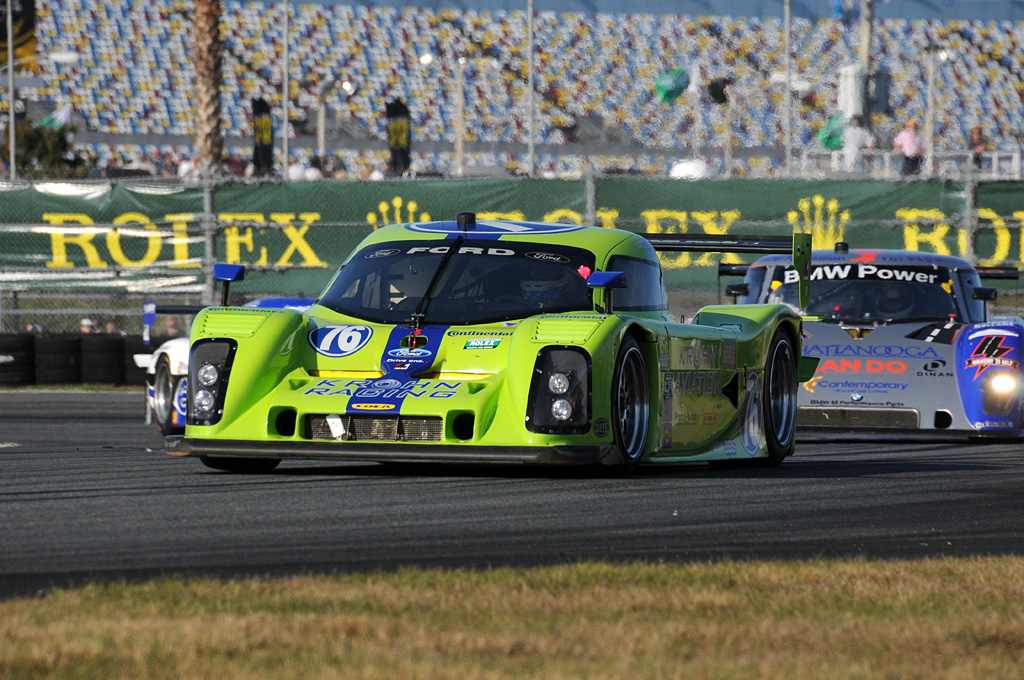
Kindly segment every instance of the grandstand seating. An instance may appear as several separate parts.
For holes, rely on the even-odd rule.
[[[610,168],[665,172],[673,156],[689,157],[689,146],[721,147],[726,107],[711,103],[706,93],[688,94],[668,105],[654,97],[653,80],[669,69],[696,64],[705,85],[712,78],[733,77],[733,142],[742,147],[782,147],[782,85],[769,85],[769,77],[783,67],[781,18],[537,12],[535,27],[538,143],[559,144],[571,139],[570,127],[577,117],[596,116],[651,150],[630,160],[604,158]],[[360,84],[354,97],[334,87],[324,97],[330,110],[360,122],[374,138],[384,139],[384,102],[402,96],[411,110],[414,141],[454,141],[456,54],[470,54],[465,71],[466,141],[524,143],[527,137],[524,13],[315,3],[292,5],[289,32],[291,94],[296,132],[313,133],[311,114],[321,87],[337,74]],[[71,102],[91,131],[121,135],[191,135],[193,110],[190,3],[179,0],[36,0],[38,51],[77,49],[83,59],[72,67],[40,63],[47,86],[21,92],[28,98]],[[924,119],[927,46],[941,43],[954,57],[937,69],[937,149],[962,150],[972,126],[981,125],[998,147],[1017,147],[1015,134],[1023,129],[1024,24],[889,19],[876,21],[873,60],[891,73],[890,114],[873,118],[884,146],[907,118]],[[224,62],[223,116],[226,135],[248,135],[252,98],[274,102],[278,128],[284,39],[281,3],[225,1],[223,10]],[[858,28],[833,20],[793,20],[793,69],[814,87],[793,105],[795,145],[816,145],[814,134],[835,112],[839,67],[857,60]],[[739,173],[760,176],[775,173],[779,164],[765,158],[740,164]],[[105,159],[125,160],[141,148],[104,144],[91,149]],[[581,161],[545,155],[540,166],[555,173],[579,170]],[[416,156],[423,169],[445,171],[454,162],[450,153]],[[495,153],[478,159],[499,166],[524,168],[522,155]],[[354,169],[379,163],[383,158],[348,150],[340,152]],[[142,150],[185,155],[189,147],[148,146]],[[424,67],[418,58],[428,50],[442,57]]]

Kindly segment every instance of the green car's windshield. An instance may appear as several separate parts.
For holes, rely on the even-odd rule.
[[[885,323],[897,321],[941,320],[956,316],[957,311],[948,270],[941,267],[908,265],[890,266],[846,264],[816,266],[812,268],[810,300],[804,314],[838,322],[863,323]],[[770,285],[767,302],[787,304],[799,310],[797,277],[791,267],[778,273]]]
[[[370,246],[357,253],[348,261],[319,303],[340,313],[379,323],[408,323],[418,309],[424,316],[421,323],[451,325],[485,323],[526,317],[532,314],[593,309],[593,299],[585,279],[594,266],[595,256],[587,250],[555,245],[465,238],[444,265],[428,299],[421,304],[446,254],[454,241],[398,241]]]

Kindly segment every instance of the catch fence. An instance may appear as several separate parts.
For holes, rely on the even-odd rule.
[[[478,218],[581,223],[640,232],[731,234],[788,234],[795,230],[812,232],[816,247],[830,248],[837,239],[849,242],[852,248],[902,248],[957,255],[978,264],[1018,267],[1024,258],[1021,221],[1024,216],[1024,182],[1012,181],[747,180],[682,181],[625,176],[585,176],[577,180],[509,179],[404,179],[383,181],[325,180],[306,182],[251,182],[163,183],[128,181],[113,183],[38,182],[0,185],[0,333],[18,333],[35,323],[50,333],[77,332],[83,318],[133,334],[141,333],[143,301],[180,305],[214,303],[213,262],[246,264],[246,280],[232,287],[234,303],[269,296],[316,296],[357,243],[378,226],[399,222],[452,219],[461,211],[476,211]],[[717,263],[744,261],[737,255],[671,253],[662,255],[670,297],[686,313],[715,297]],[[1013,294],[1016,285],[1007,281],[1004,292]]]

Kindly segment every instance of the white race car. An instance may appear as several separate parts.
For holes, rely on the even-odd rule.
[[[141,353],[132,355],[136,366],[146,369],[146,424],[155,424],[163,435],[184,433],[186,413],[187,380],[190,340],[188,336],[167,339],[153,353]],[[314,303],[314,298],[276,297],[262,299],[247,303],[245,307],[286,308],[304,311]],[[151,303],[146,303],[147,319],[156,313],[183,313],[194,314],[202,307],[157,307]],[[147,331],[145,335],[148,344],[149,335]],[[147,321],[147,330],[151,322]]]

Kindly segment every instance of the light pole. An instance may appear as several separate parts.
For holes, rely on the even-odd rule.
[[[926,106],[925,138],[926,152],[926,164],[925,171],[927,176],[933,176],[935,171],[935,116],[936,112],[935,95],[935,84],[937,61],[945,62],[949,57],[949,53],[941,47],[936,45],[929,45],[926,49],[928,57],[926,65],[927,73]]]
[[[338,84],[339,76],[335,76],[319,90],[317,97],[318,106],[317,119],[317,141],[318,155],[322,160],[326,154],[326,107],[325,98],[328,92]],[[347,80],[340,82],[340,86],[347,96],[352,96],[359,88]]]
[[[283,182],[288,180],[289,150],[288,146],[290,129],[289,98],[290,93],[289,78],[290,59],[289,54],[289,25],[290,5],[288,0],[284,0],[283,47],[282,105],[282,172],[281,177]]]
[[[454,59],[457,73],[455,93],[455,139],[454,143],[455,163],[455,175],[461,177],[464,173],[464,149],[465,127],[464,102],[464,85],[466,64],[470,57],[455,54]],[[428,52],[420,56],[419,62],[426,67],[433,62],[434,56]],[[472,57],[476,59],[487,57]]]
[[[42,56],[36,55],[13,60],[13,39],[10,8],[8,7],[7,17],[8,33],[8,62],[6,66],[7,75],[9,153],[9,179],[14,182],[17,178],[16,167],[16,138],[14,70],[19,64],[34,60],[42,59],[56,63],[69,65],[77,63],[80,58],[79,53],[72,51],[54,51]]]

